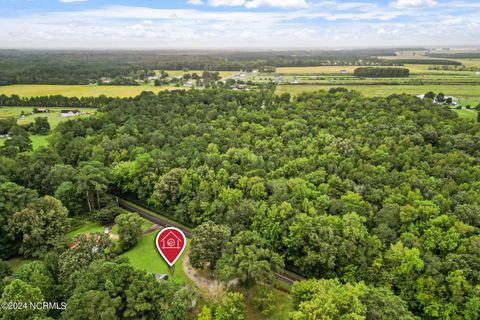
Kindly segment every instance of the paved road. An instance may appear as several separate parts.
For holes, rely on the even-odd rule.
[[[142,217],[154,223],[164,227],[171,226],[176,227],[181,230],[185,233],[186,237],[192,238],[192,234],[189,230],[185,229],[185,227],[179,223],[174,223],[163,218],[157,215],[154,215],[148,212],[137,205],[133,206],[129,203],[123,199],[117,196],[119,206],[130,211],[138,213]],[[294,274],[290,272],[284,272],[280,273],[275,273],[278,280],[287,284],[291,286],[294,282],[304,280],[302,276]]]

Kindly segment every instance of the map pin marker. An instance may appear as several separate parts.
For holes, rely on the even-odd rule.
[[[171,268],[179,258],[183,252],[186,246],[186,238],[184,234],[180,229],[173,227],[167,227],[159,232],[156,238],[156,246],[158,250],[164,259]]]

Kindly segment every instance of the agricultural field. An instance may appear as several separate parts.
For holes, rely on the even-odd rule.
[[[156,93],[165,90],[171,90],[180,89],[182,88],[171,86],[163,86],[141,85],[137,86],[95,85],[36,85],[27,84],[23,85],[14,85],[0,86],[0,94],[10,95],[15,94],[24,97],[40,96],[61,95],[68,97],[93,97],[103,95],[115,97],[132,97],[137,95],[144,91],[151,91]]]
[[[480,69],[480,59],[455,59],[455,60],[460,62],[464,65],[468,67],[479,67]]]

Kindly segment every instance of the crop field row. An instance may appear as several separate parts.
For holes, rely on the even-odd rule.
[[[165,86],[141,85],[137,86],[95,85],[25,85],[16,85],[0,86],[0,94],[10,95],[15,94],[23,97],[40,96],[61,95],[69,97],[93,97],[103,95],[117,97],[132,97],[137,95],[144,91],[151,91],[157,93],[164,90],[168,90],[185,89],[181,87]]]

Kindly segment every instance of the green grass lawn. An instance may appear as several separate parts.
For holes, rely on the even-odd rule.
[[[281,291],[269,286],[265,287],[273,293],[273,300],[271,301],[271,305],[274,306],[272,311],[266,314],[262,314],[262,312],[256,307],[255,300],[259,295],[259,288],[260,287],[256,286],[248,290],[248,297],[246,300],[246,319],[257,320],[269,319],[282,320],[289,320],[289,313],[293,311],[293,302],[292,298],[288,293]],[[245,290],[242,291],[245,293]]]
[[[40,147],[44,146],[48,146],[48,139],[47,141],[48,136],[42,135],[30,135],[30,140],[31,138],[33,148],[34,150],[39,148]]]
[[[103,226],[98,222],[86,221],[82,226],[74,230],[70,231],[67,235],[70,239],[78,235],[83,234],[97,233],[98,232],[103,233],[104,231],[104,226]]]
[[[476,121],[478,112],[476,110],[468,109],[452,109],[457,112],[457,113],[461,118],[470,119],[474,121]]]
[[[124,253],[121,256],[129,259],[131,265],[138,269],[140,269],[149,272],[153,272],[161,274],[169,274],[170,277],[180,282],[184,282],[188,279],[182,269],[183,257],[188,250],[190,242],[187,238],[187,246],[179,260],[175,264],[173,268],[173,275],[172,277],[168,266],[157,250],[155,244],[155,239],[157,235],[157,231],[144,236],[135,247]]]
[[[27,263],[34,261],[33,259],[29,259],[21,257],[16,257],[6,260],[6,261],[12,268],[14,271],[18,269],[21,266]]]
[[[0,86],[0,94],[10,95],[15,94],[26,97],[37,96],[62,95],[69,97],[87,97],[103,95],[117,97],[131,97],[136,96],[143,91],[148,91],[157,92],[166,90],[181,89],[183,88],[168,86],[164,86],[156,87],[152,85],[126,86],[119,86],[107,85],[103,86],[93,85],[9,85],[7,86]]]
[[[40,147],[44,146],[48,146],[48,139],[47,141],[48,136],[40,135],[30,135],[30,140],[31,138],[33,148],[34,150],[39,148]],[[5,141],[6,140],[2,138],[1,140],[0,138],[0,146],[3,146]]]

